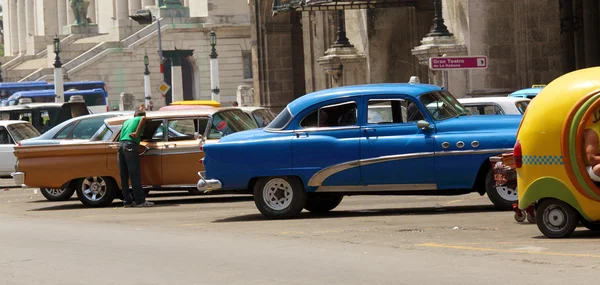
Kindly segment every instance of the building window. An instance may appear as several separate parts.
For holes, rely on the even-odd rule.
[[[250,51],[246,51],[242,53],[243,63],[243,71],[244,79],[251,79],[253,78],[252,61],[252,55]]]

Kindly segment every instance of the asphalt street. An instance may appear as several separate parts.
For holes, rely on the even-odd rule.
[[[49,202],[35,189],[0,189],[0,284],[325,284],[530,284],[579,284],[596,281],[600,252],[599,235],[580,226],[570,239],[551,240],[542,236],[536,225],[516,222],[511,212],[495,211],[487,197],[476,194],[450,197],[388,196],[366,196],[346,197],[340,206],[330,214],[320,216],[304,212],[299,219],[276,221],[266,220],[258,213],[250,196],[194,196],[179,192],[153,192],[148,199],[157,203],[155,208],[121,208],[117,201],[110,207],[96,209],[84,207],[74,196],[69,202]]]

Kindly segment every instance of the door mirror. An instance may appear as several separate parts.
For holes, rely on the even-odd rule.
[[[417,123],[417,127],[420,129],[424,130],[428,130],[432,129],[432,126],[431,128],[430,123],[424,120],[419,120]]]
[[[201,136],[199,132],[195,132],[194,135],[194,139],[197,140],[201,140],[202,138],[202,134]]]

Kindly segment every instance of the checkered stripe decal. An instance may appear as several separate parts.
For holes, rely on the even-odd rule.
[[[562,155],[560,156],[545,156],[527,155],[523,155],[522,159],[522,163],[528,165],[563,165],[563,159]]]

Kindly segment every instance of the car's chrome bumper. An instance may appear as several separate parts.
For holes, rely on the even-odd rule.
[[[25,186],[24,181],[25,183],[25,173],[23,172],[14,172],[10,174],[13,178],[14,183],[19,186]]]
[[[200,179],[197,184],[197,189],[206,193],[214,190],[218,190],[222,188],[222,184],[219,180],[213,179],[205,179],[203,173],[204,172],[198,172]]]

